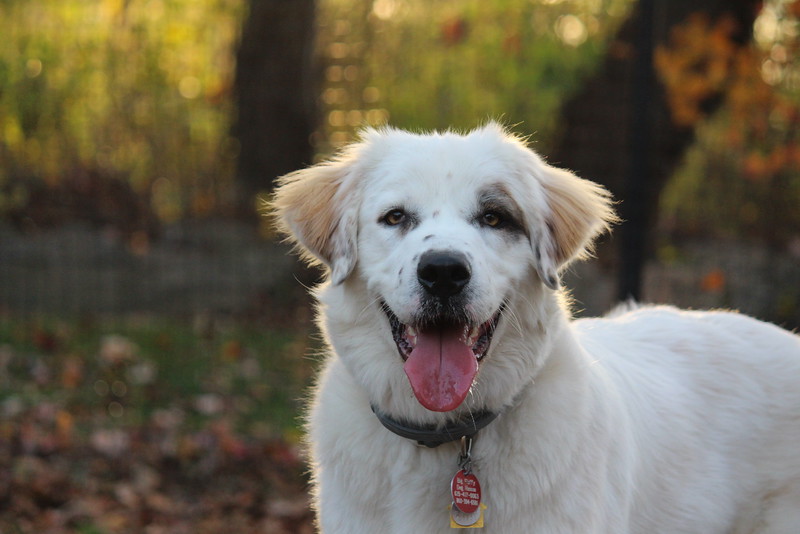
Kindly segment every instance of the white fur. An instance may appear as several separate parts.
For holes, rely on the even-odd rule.
[[[800,338],[771,325],[730,312],[688,312],[666,307],[647,307],[618,312],[604,319],[571,320],[557,288],[559,271],[571,260],[584,254],[592,238],[614,220],[607,194],[598,186],[551,167],[495,123],[467,134],[416,135],[391,129],[369,132],[334,161],[286,176],[273,203],[282,224],[306,252],[333,269],[333,281],[318,287],[320,325],[331,348],[311,404],[308,428],[314,483],[314,503],[323,533],[449,533],[449,481],[457,469],[458,443],[427,449],[384,429],[371,411],[370,402],[395,418],[425,423],[443,422],[467,411],[487,408],[503,413],[475,437],[473,459],[486,501],[485,533],[790,534],[800,532]],[[431,249],[455,250],[468,255],[472,270],[469,313],[476,323],[488,320],[504,300],[508,303],[467,400],[452,413],[434,413],[421,406],[413,394],[379,301],[384,300],[403,322],[410,321],[421,296],[415,268],[420,254]],[[519,207],[520,229],[507,233],[475,224],[479,196],[488,189],[505,193]],[[379,223],[383,212],[399,205],[415,213],[415,227],[405,231]]]

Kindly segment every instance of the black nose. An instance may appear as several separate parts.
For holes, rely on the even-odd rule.
[[[422,255],[418,265],[417,272],[418,280],[428,293],[440,298],[446,298],[457,294],[462,291],[470,279],[471,273],[466,257],[459,252],[429,251]]]

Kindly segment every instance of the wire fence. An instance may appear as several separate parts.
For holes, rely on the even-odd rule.
[[[167,227],[160,238],[137,247],[112,232],[97,231],[81,225],[69,225],[34,234],[23,234],[6,227],[0,230],[0,309],[18,314],[119,314],[148,313],[178,315],[191,315],[203,312],[235,315],[266,312],[271,302],[285,290],[296,263],[287,253],[286,248],[259,237],[253,228],[241,223],[217,220],[201,222],[187,222]]]
[[[7,227],[0,227],[0,312],[23,315],[124,315],[137,314],[194,317],[200,314],[237,317],[291,315],[290,307],[308,307],[304,286],[314,282],[315,274],[301,269],[287,247],[259,236],[255,229],[243,223],[219,220],[185,222],[167,227],[159,238],[137,248],[113,232],[95,230],[79,225],[68,225],[34,234],[24,234]],[[644,274],[643,300],[647,302],[669,303],[692,308],[733,308],[793,329],[800,326],[800,284],[797,277],[800,251],[778,253],[756,243],[697,240],[674,249],[672,254],[648,261]],[[615,305],[616,289],[612,269],[601,259],[579,263],[570,268],[564,279],[575,300],[574,309],[578,315],[600,315]]]

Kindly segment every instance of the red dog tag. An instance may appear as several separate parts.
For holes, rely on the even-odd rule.
[[[451,484],[451,490],[454,506],[466,514],[471,514],[478,510],[481,503],[481,489],[477,477],[473,474],[467,473],[463,470],[459,470],[452,479]]]

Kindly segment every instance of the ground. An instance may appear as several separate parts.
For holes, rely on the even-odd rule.
[[[312,370],[306,332],[271,332],[258,328],[136,320],[114,325],[82,322],[23,320],[0,317],[0,534],[23,533],[104,533],[195,534],[227,532],[276,534],[313,532],[307,497],[307,481],[296,421],[301,393]]]

